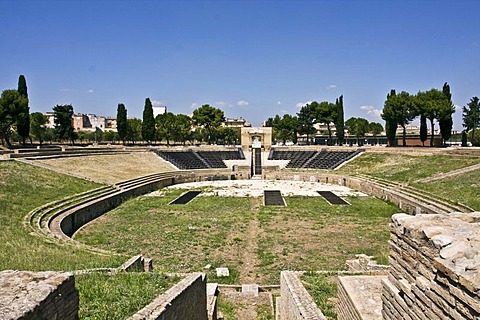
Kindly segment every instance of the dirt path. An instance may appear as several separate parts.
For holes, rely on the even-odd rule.
[[[251,207],[252,218],[249,223],[245,236],[245,246],[241,260],[243,261],[242,266],[240,270],[240,280],[242,284],[250,284],[258,282],[257,276],[257,272],[258,258],[257,254],[258,246],[257,240],[260,229],[259,226],[258,213],[260,209],[262,198],[252,198],[252,209]]]
[[[444,173],[433,175],[435,176],[425,178],[423,179],[416,180],[415,182],[420,183],[425,183],[443,179],[449,177],[462,174],[468,172],[480,169],[480,164],[476,164],[471,166],[459,169]]]

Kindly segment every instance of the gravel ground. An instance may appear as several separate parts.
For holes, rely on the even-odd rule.
[[[366,194],[353,190],[347,187],[336,185],[326,184],[315,182],[308,182],[284,180],[225,180],[223,181],[211,181],[187,183],[170,186],[167,188],[186,189],[196,189],[200,188],[205,189],[200,196],[255,197],[263,197],[263,190],[280,190],[283,196],[320,196],[316,191],[323,191],[327,190],[332,192],[341,197],[350,196],[367,196]],[[152,196],[161,195],[163,191],[159,190],[150,194]]]

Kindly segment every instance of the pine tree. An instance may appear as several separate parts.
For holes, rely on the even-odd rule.
[[[336,130],[336,134],[338,141],[338,145],[342,145],[344,141],[344,114],[343,99],[343,95],[342,95],[336,100],[337,112],[337,116],[335,122]]]
[[[142,137],[144,141],[151,142],[155,139],[155,121],[153,113],[153,108],[151,102],[149,98],[146,98],[145,103],[143,114],[142,133]]]
[[[18,87],[17,91],[24,97],[26,98],[25,103],[21,107],[20,113],[18,115],[16,123],[17,132],[22,138],[23,145],[25,145],[25,139],[29,136],[30,130],[30,118],[28,100],[28,95],[26,81],[24,75],[20,75],[18,82]]]
[[[120,140],[125,144],[126,139],[127,135],[127,111],[124,105],[125,104],[119,103],[117,109],[117,130]]]
[[[53,109],[54,113],[55,133],[58,139],[63,140],[70,140],[73,145],[75,138],[74,129],[72,125],[73,107],[72,105],[56,105]]]

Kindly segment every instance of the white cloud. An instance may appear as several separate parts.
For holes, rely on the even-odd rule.
[[[152,105],[152,106],[156,107],[163,106],[167,105],[164,102],[156,100],[151,101]]]
[[[302,108],[302,107],[307,105],[308,104],[312,103],[314,101],[308,101],[306,102],[300,102],[296,104],[297,109],[298,108]]]
[[[367,115],[375,119],[376,120],[381,120],[382,118],[381,119],[382,110],[378,109],[373,106],[369,105],[364,105],[360,107],[361,110],[365,110],[367,113]]]
[[[281,101],[277,101],[277,105],[281,105],[283,103]]]
[[[199,104],[197,103],[192,103],[191,105],[191,109],[197,109],[199,106]]]
[[[217,101],[214,106],[217,108],[229,108],[234,106],[229,103],[224,101]]]
[[[93,89],[90,89],[86,92],[90,94],[91,94],[95,92]]]
[[[245,100],[242,100],[238,101],[236,105],[239,106],[248,106],[249,104],[249,102]]]
[[[337,88],[337,85],[333,84],[330,85],[326,88],[329,89],[333,89]]]

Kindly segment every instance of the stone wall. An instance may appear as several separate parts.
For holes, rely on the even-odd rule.
[[[62,238],[71,237],[80,228],[87,223],[97,218],[106,212],[118,206],[124,201],[129,198],[141,195],[159,188],[160,187],[170,185],[173,183],[173,178],[166,178],[140,185],[134,188],[122,190],[74,207],[64,212],[57,216],[52,217],[49,223],[50,229],[58,236]]]
[[[392,217],[389,261],[391,268],[388,279],[382,281],[383,287],[382,295],[384,319],[480,319],[480,212],[472,213],[458,213],[410,216],[405,214],[397,214]]]
[[[207,279],[205,273],[194,273],[189,275],[165,293],[157,298],[144,308],[131,317],[130,320],[141,320],[145,319],[154,320],[179,319],[200,320],[207,320],[207,304],[206,287]]]
[[[131,187],[125,186],[123,189],[116,192],[73,207],[61,212],[50,218],[48,224],[52,233],[56,236],[67,240],[71,238],[76,231],[84,225],[118,206],[127,199],[141,195],[158,189],[165,186],[180,183],[210,180],[223,180],[232,178],[231,171],[227,170],[210,170],[199,170],[188,172],[184,171],[180,172],[173,172],[168,176],[163,177],[156,179],[151,179],[147,175],[144,182],[135,182]]]
[[[281,297],[277,301],[277,320],[299,320],[310,319],[325,320],[327,319],[322,313],[304,287],[296,272],[288,271],[282,271],[280,277],[280,285]]]
[[[71,273],[55,272],[40,272],[18,271],[7,270],[0,272],[0,290],[2,294],[0,296],[0,319],[7,320],[14,320],[19,319],[24,320],[51,319],[74,320],[78,319],[79,297],[77,289],[75,287],[74,277]]]

